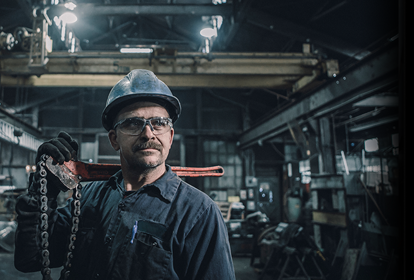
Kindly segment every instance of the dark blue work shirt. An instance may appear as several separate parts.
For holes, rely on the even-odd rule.
[[[146,185],[134,192],[125,192],[121,170],[105,182],[91,182],[82,189],[80,224],[75,247],[70,279],[220,279],[235,279],[227,231],[221,212],[215,203],[205,194],[183,181],[167,165],[167,172],[156,182]],[[18,215],[18,226],[16,238],[15,265],[17,269],[28,272],[41,269],[38,261],[39,249],[37,207],[36,197],[30,193],[19,198],[16,208]],[[50,212],[50,253],[51,267],[61,266],[65,261],[67,237],[70,227],[70,200],[67,206]]]

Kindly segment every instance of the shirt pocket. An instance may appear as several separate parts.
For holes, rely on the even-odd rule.
[[[131,279],[144,279],[153,280],[167,279],[167,276],[171,276],[172,271],[170,271],[171,266],[172,268],[171,252],[163,249],[160,245],[162,241],[150,234],[137,231],[132,244],[129,239],[126,251],[131,262],[127,261],[130,265],[124,269],[130,272],[125,275]]]

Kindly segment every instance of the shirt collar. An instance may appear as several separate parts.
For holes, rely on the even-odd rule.
[[[171,202],[173,199],[176,193],[181,181],[181,179],[173,172],[172,171],[170,166],[166,164],[166,171],[162,177],[150,185],[157,187],[160,191],[161,196],[162,196],[166,199]]]
[[[122,193],[124,192],[123,181],[123,179],[122,170],[120,170],[113,175],[112,175],[108,181],[109,186],[114,189],[118,189]]]
[[[170,202],[172,201],[176,193],[180,183],[181,179],[172,171],[170,166],[166,164],[166,171],[163,176],[154,182],[150,184],[143,186],[142,189],[145,189],[152,186],[158,188],[160,195],[164,198]],[[118,189],[124,192],[122,170],[120,170],[111,177],[108,182],[110,186],[114,189]]]

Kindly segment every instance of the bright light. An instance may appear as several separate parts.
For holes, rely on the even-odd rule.
[[[67,2],[69,3],[65,3],[64,5],[67,9],[71,10],[75,10],[74,9],[76,6],[77,5],[72,2]]]
[[[48,36],[46,36],[46,49],[49,53],[52,52],[53,44],[53,43],[52,39]]]
[[[214,16],[217,22],[217,28],[220,29],[223,21],[223,17],[221,16]]]
[[[378,143],[378,139],[376,138],[372,138],[374,139],[369,139],[364,141],[365,151],[367,152],[371,152],[378,151],[379,147]]]
[[[61,21],[60,18],[59,19],[56,15],[54,18],[55,19],[53,19],[57,27],[58,26],[60,28]]]
[[[152,53],[153,51],[153,49],[151,48],[121,48],[120,51],[122,53]]]
[[[59,18],[62,22],[66,24],[70,24],[76,22],[77,20],[77,18],[75,14],[71,12],[66,12],[62,14]]]
[[[205,46],[203,50],[204,53],[210,53],[210,41],[207,37],[205,40]]]
[[[207,38],[210,38],[214,36],[217,36],[217,30],[213,28],[205,28],[200,31],[200,33],[201,35]]]

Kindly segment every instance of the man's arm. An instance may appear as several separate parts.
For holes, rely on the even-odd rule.
[[[16,208],[18,226],[17,227],[15,245],[15,267],[19,270],[25,272],[39,271],[42,267],[40,254],[41,248],[40,225],[40,195],[39,191],[40,185],[40,167],[39,165],[36,173],[31,174],[29,184],[28,193],[20,196],[17,201]],[[48,216],[48,224],[49,244],[48,249],[50,254],[49,258],[51,262],[49,267],[54,267],[61,266],[63,260],[64,248],[66,245],[65,235],[66,230],[69,226],[70,212],[70,204],[66,207],[57,211],[57,203],[56,199],[62,187],[62,183],[52,174],[48,172],[46,177],[47,181],[47,193],[46,193],[48,209],[46,213]],[[42,155],[52,156],[59,164],[77,157],[78,143],[66,132],[60,132],[57,137],[50,140],[39,146],[36,157],[37,164],[41,159]]]
[[[220,211],[214,202],[198,220],[188,235],[185,242],[185,250],[187,265],[184,279],[211,279],[234,280],[235,276],[227,229]]]

